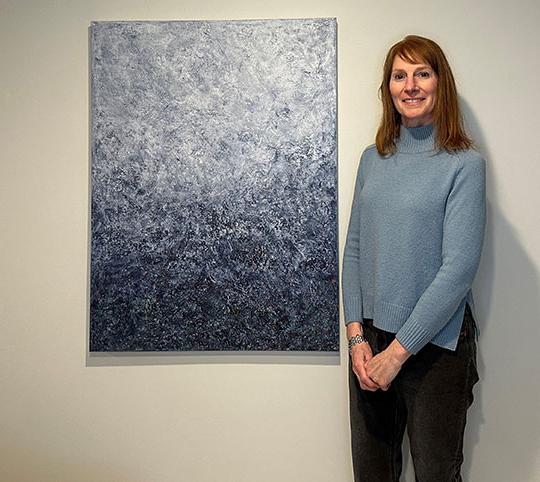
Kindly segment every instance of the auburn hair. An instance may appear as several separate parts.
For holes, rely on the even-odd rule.
[[[459,107],[455,81],[449,64],[442,50],[437,43],[427,38],[415,35],[408,35],[402,40],[392,46],[388,52],[384,63],[382,80],[379,90],[383,108],[381,122],[376,135],[376,146],[380,155],[390,155],[396,151],[396,141],[399,137],[400,132],[401,118],[393,103],[389,86],[394,58],[398,55],[407,62],[428,64],[437,76],[437,93],[433,113],[433,122],[436,133],[436,148],[451,151],[456,151],[472,147],[472,140],[467,136],[463,124],[463,119]]]

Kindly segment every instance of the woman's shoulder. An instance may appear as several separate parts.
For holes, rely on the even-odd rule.
[[[375,144],[371,144],[366,147],[363,152],[361,157],[361,161],[368,158],[376,158],[380,157]]]
[[[482,154],[478,150],[473,148],[466,149],[460,150],[450,153],[452,157],[454,157],[460,166],[461,168],[474,170],[477,169],[484,170],[486,166],[486,161]]]
[[[377,151],[376,144],[374,143],[369,145],[364,149],[364,151],[362,152],[367,153],[373,152],[377,153]]]
[[[366,177],[366,173],[370,171],[369,165],[371,164],[374,157],[378,156],[375,144],[373,144],[366,147],[363,151],[361,155],[360,160],[357,167],[357,182],[359,182],[362,187]]]
[[[454,159],[453,168],[455,178],[461,180],[458,185],[463,185],[462,182],[472,186],[484,185],[486,180],[486,161],[480,152],[473,148],[469,148],[450,153],[450,156]]]
[[[472,147],[467,149],[462,149],[454,151],[449,151],[448,154],[455,158],[460,160],[463,162],[473,162],[473,163],[477,162],[486,161],[482,155],[475,147]]]
[[[365,148],[361,156],[359,166],[359,170],[363,172],[369,170],[368,164],[369,166],[374,159],[380,158],[375,144],[371,144]]]

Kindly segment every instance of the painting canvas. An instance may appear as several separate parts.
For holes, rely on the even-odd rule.
[[[336,19],[298,19],[286,20],[119,22],[92,22],[90,29],[91,111],[91,222],[89,352],[235,351],[339,351],[337,220],[336,68]]]

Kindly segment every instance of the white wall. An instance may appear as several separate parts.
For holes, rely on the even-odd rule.
[[[340,357],[188,357],[184,356],[87,358],[87,353],[88,133],[88,27],[91,20],[122,19],[208,19],[338,17],[339,68],[340,241],[343,248],[356,168],[361,150],[373,141],[379,110],[376,90],[386,48],[409,32],[433,37],[444,47],[455,70],[468,124],[488,160],[488,227],[484,254],[474,288],[481,333],[479,357],[482,382],[475,388],[476,400],[469,417],[466,445],[465,481],[540,482],[540,396],[537,369],[540,316],[540,217],[540,155],[537,147],[540,67],[538,58],[540,5],[536,0],[500,1],[324,1],[320,0],[226,1],[10,1],[0,0],[0,294],[0,481],[259,482],[351,482],[346,385],[346,350]]]

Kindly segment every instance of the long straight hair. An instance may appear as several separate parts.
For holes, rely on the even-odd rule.
[[[451,151],[456,151],[470,148],[473,144],[464,129],[462,116],[459,108],[455,81],[449,64],[441,48],[432,40],[417,35],[409,35],[391,47],[386,57],[383,69],[383,76],[379,91],[383,107],[382,119],[376,135],[376,146],[379,154],[384,156],[392,154],[396,151],[396,141],[399,137],[401,121],[401,116],[394,106],[389,87],[393,63],[396,56],[400,56],[404,60],[410,63],[426,63],[432,68],[437,77],[437,93],[433,113],[433,123],[436,130],[436,148]]]

